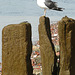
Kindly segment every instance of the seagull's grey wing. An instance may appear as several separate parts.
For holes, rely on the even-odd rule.
[[[59,11],[63,11],[63,8],[57,7],[57,6],[56,2],[50,1],[46,1],[44,2],[46,6],[50,9]]]
[[[45,3],[47,1],[48,2],[52,0],[45,0]]]
[[[54,2],[50,0],[45,0],[45,2],[51,2],[56,3],[58,2]]]
[[[57,7],[56,2],[48,1],[46,1],[44,2],[46,6],[50,9]]]

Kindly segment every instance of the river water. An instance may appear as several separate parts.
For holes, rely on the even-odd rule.
[[[9,24],[14,24],[19,23],[25,21],[27,21],[31,23],[32,27],[32,40],[33,42],[38,40],[39,36],[38,38],[38,31],[39,17],[43,15],[44,13],[42,8],[41,10],[41,8],[37,6],[36,0],[0,0],[0,62],[2,62],[1,57],[2,59],[2,31],[3,27]],[[67,16],[71,18],[75,19],[75,0],[52,0],[58,3],[56,4],[60,7],[62,7],[66,9],[62,12],[60,12],[52,10],[47,10],[47,12],[46,17],[47,15],[50,19],[51,23],[55,21],[59,21],[62,17]]]

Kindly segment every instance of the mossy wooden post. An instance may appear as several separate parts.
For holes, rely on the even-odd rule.
[[[32,48],[31,33],[31,25],[28,23],[27,23],[23,22],[25,23],[16,24],[12,24],[7,26],[3,28],[2,35],[2,75],[32,75],[32,71],[33,73],[32,69],[30,57],[31,56]]]
[[[50,23],[49,18],[48,18],[44,16],[42,16],[41,18],[40,16],[39,23],[40,21],[39,28],[39,35],[40,49],[41,53],[42,65],[42,69],[43,75],[52,75],[54,63],[54,58],[55,54],[54,56],[54,50],[53,52],[54,48],[54,47],[52,43],[51,36],[50,27]]]
[[[62,20],[59,21],[58,30],[59,36],[60,50],[60,74],[58,75],[75,75],[75,20],[72,19],[67,17],[66,15],[63,19],[62,17]]]

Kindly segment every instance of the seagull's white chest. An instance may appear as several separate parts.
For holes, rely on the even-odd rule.
[[[49,8],[44,4],[45,0],[37,0],[37,2],[38,6],[44,9],[45,9]]]

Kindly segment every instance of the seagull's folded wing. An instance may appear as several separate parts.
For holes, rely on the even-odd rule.
[[[57,7],[57,6],[56,2],[49,1],[45,1],[47,2],[44,2],[46,6],[50,9],[55,8],[53,7]]]

